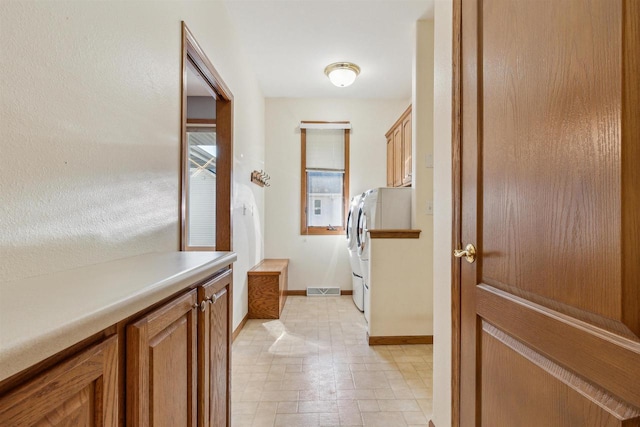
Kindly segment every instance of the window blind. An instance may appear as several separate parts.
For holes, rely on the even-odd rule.
[[[320,130],[314,129],[306,129],[306,170],[329,170],[342,171],[345,169],[344,146],[344,129],[324,129]]]
[[[351,129],[351,124],[348,122],[300,122],[300,129],[323,129],[327,130],[332,129]]]

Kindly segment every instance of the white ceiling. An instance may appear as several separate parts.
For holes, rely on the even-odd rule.
[[[344,98],[409,98],[411,94],[412,63],[415,21],[422,19],[433,19],[433,0],[225,0],[228,11],[266,97]],[[362,71],[352,86],[345,88],[338,88],[332,85],[324,74],[324,68],[330,63],[344,61],[353,62],[360,66]]]

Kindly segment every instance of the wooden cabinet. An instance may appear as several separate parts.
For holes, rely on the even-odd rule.
[[[118,425],[118,340],[115,335],[65,360],[8,393],[0,398],[0,426],[96,426],[113,427]]]
[[[200,302],[201,300],[198,320],[199,324],[198,363],[199,372],[198,379],[198,388],[199,426],[221,427],[230,426],[230,383],[232,326],[230,321],[232,313],[231,308],[232,272],[230,270],[202,285],[197,289]]]
[[[387,135],[387,180],[386,187],[394,187],[394,168],[393,164],[394,158],[394,146],[393,141],[394,143],[393,135]]]
[[[412,118],[411,111],[409,111],[403,115],[401,136],[402,142],[402,157],[403,161],[402,168],[402,185],[410,186],[412,182]]]
[[[288,288],[288,259],[265,259],[248,271],[248,296],[249,302],[248,317],[251,319],[279,319],[286,300],[286,292]]]
[[[398,187],[402,185],[403,177],[403,173],[402,169],[404,164],[403,158],[403,154],[402,127],[398,126],[393,129],[394,152],[393,169],[394,183],[394,187]]]
[[[0,383],[0,426],[99,426],[103,427],[130,426],[149,426],[228,427],[230,423],[230,384],[232,324],[232,270],[226,266],[209,277],[176,289],[176,293],[141,310],[137,309],[107,328]]]
[[[185,294],[174,299],[127,327],[127,426],[188,426],[227,427],[230,422],[230,385],[229,381],[231,338],[231,295],[232,270],[226,271]]]
[[[197,310],[197,294],[195,289],[166,304],[127,327],[127,426],[190,426],[195,427],[197,422]]]
[[[395,123],[386,134],[387,144],[387,186],[393,187],[410,186],[412,182],[412,130],[411,107],[411,105]]]

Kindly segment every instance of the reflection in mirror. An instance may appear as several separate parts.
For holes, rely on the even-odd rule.
[[[228,251],[232,250],[231,237],[231,185],[233,149],[232,135],[233,127],[233,96],[183,21],[182,82],[182,114],[181,185],[180,223],[181,223],[180,246],[182,250],[211,250]]]

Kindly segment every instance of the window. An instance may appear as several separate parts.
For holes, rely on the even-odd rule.
[[[302,157],[301,214],[301,234],[344,234],[346,213],[349,197],[348,193],[349,181],[349,144],[350,124],[346,122],[301,122]]]

